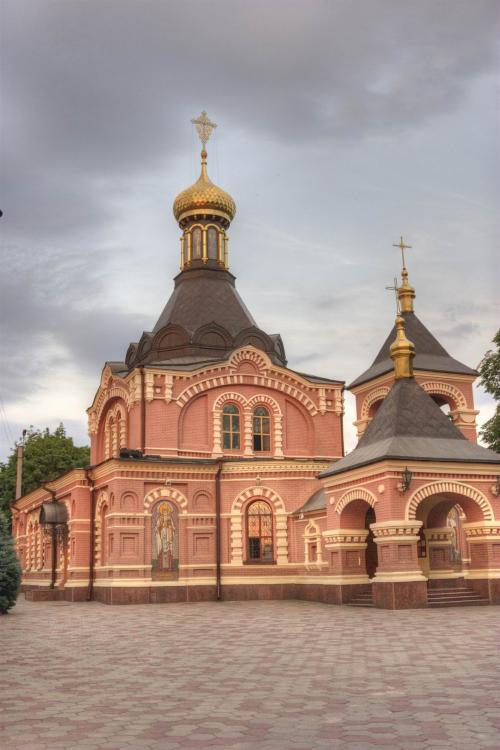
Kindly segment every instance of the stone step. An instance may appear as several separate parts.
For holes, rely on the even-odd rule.
[[[485,606],[489,605],[489,600],[485,599],[472,599],[468,598],[458,599],[448,599],[436,600],[432,600],[428,601],[429,608],[437,608],[469,606]]]
[[[452,599],[457,598],[463,598],[472,599],[483,598],[478,595],[471,595],[459,592],[455,594],[438,594],[428,595],[428,600],[441,599],[448,598]]]
[[[455,587],[428,589],[428,606],[432,608],[454,607],[461,606],[484,606],[489,604],[489,601],[481,596],[477,591],[462,586],[460,587]]]
[[[365,607],[374,607],[372,595],[370,591],[369,593],[364,593],[358,594],[348,603],[350,606]]]

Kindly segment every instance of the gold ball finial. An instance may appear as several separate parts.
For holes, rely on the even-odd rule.
[[[409,378],[413,377],[413,359],[415,355],[415,347],[413,343],[407,339],[405,332],[404,318],[398,314],[395,321],[396,329],[396,338],[390,347],[390,356],[394,363],[395,379]]]

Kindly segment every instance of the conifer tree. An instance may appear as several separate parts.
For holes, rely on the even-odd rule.
[[[12,537],[10,531],[10,524],[5,514],[0,511],[0,614],[6,614],[9,609],[15,605],[21,579],[21,567],[16,554]]]

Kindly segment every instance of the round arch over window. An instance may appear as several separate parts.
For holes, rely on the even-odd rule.
[[[223,409],[222,416],[222,429],[223,449],[228,450],[237,450],[241,448],[240,431],[240,414],[238,408],[233,404],[226,404]]]
[[[207,231],[207,242],[208,258],[211,260],[218,260],[218,255],[219,235],[218,231],[214,226],[210,226]]]
[[[247,507],[247,557],[249,562],[273,562],[274,558],[273,535],[273,517],[271,508],[264,500],[255,500]]]
[[[202,257],[202,231],[200,227],[195,227],[192,231],[192,258],[195,260],[200,260]]]
[[[253,436],[253,450],[257,452],[267,452],[271,450],[270,437],[271,429],[269,412],[265,407],[259,406],[254,409],[253,414],[252,428]]]

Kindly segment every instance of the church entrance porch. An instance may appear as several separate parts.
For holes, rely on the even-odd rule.
[[[408,515],[421,523],[418,553],[421,572],[428,579],[429,605],[434,606],[449,604],[484,603],[500,603],[500,547],[499,543],[500,524],[494,520],[490,504],[482,494],[472,488],[457,484],[446,492],[422,492],[423,497],[417,502],[410,502]]]

